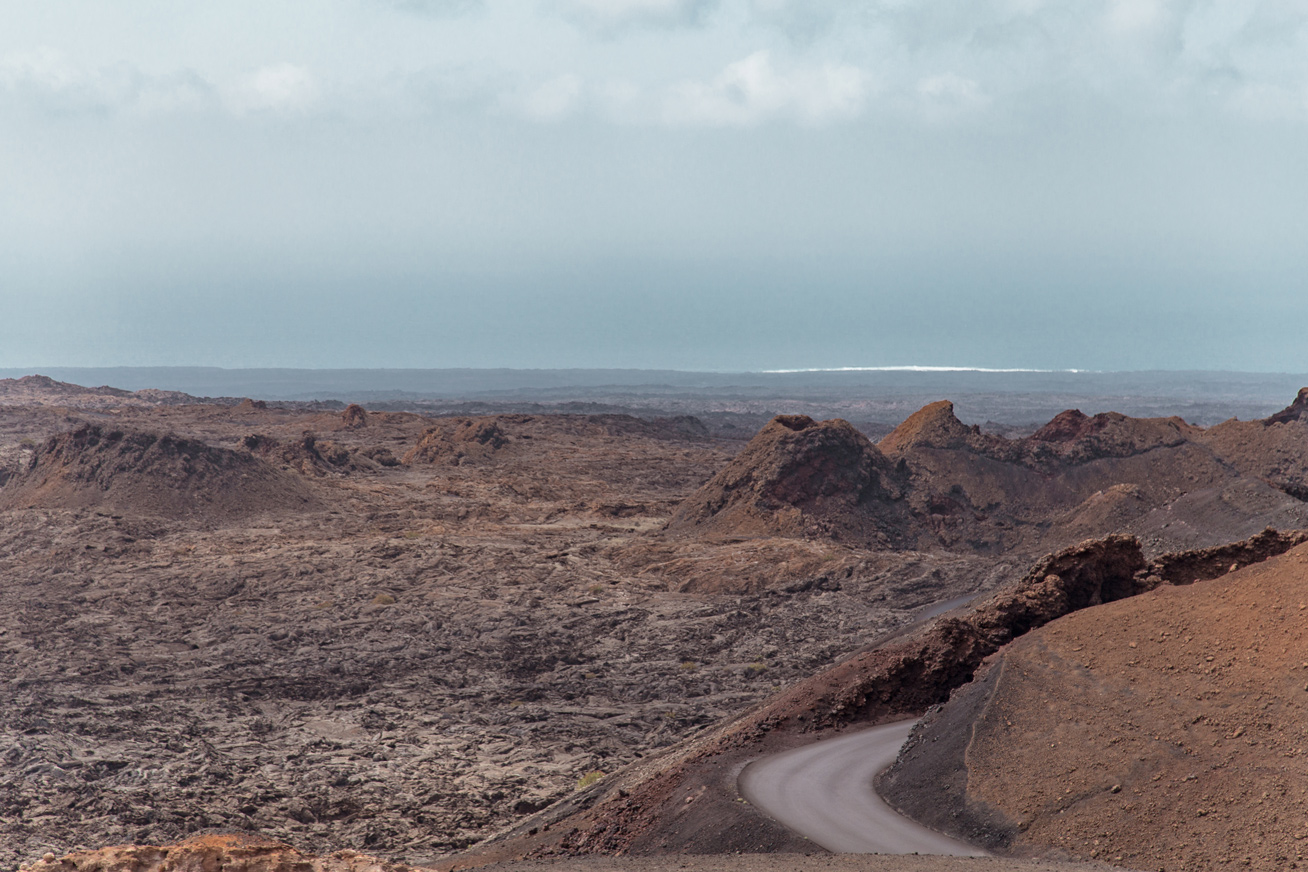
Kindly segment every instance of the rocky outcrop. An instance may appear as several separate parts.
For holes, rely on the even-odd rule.
[[[445,420],[425,432],[415,447],[405,454],[402,462],[406,464],[425,463],[440,463],[454,465],[491,459],[510,443],[508,437],[495,418],[452,418]]]
[[[966,426],[955,416],[953,402],[939,401],[928,405],[913,414],[878,443],[878,448],[889,457],[898,458],[915,449],[932,448],[940,449],[981,448],[988,442],[1003,442],[991,436],[989,440],[981,434],[979,428]]]
[[[782,536],[823,536],[878,546],[902,542],[907,519],[901,480],[892,463],[864,436],[847,422],[839,419],[817,422],[806,416],[778,416],[765,426],[736,458],[680,506],[665,528],[671,533],[735,537]]]
[[[51,438],[32,455],[27,469],[11,478],[0,492],[0,508],[105,509],[131,514],[173,518],[225,520],[268,512],[313,508],[317,501],[304,485],[250,454],[211,446],[202,442],[173,435],[113,429],[89,424]]]
[[[1159,584],[1184,585],[1219,577],[1286,552],[1308,540],[1308,530],[1282,532],[1269,528],[1248,539],[1220,546],[1163,555],[1151,562],[1145,573],[1147,586],[1153,587]]]
[[[882,452],[892,458],[910,458],[926,449],[958,451],[1003,462],[1035,468],[1081,464],[1097,459],[1129,457],[1157,449],[1181,445],[1202,431],[1179,418],[1134,418],[1112,412],[1086,416],[1078,410],[1065,410],[1030,436],[1022,439],[1011,439],[981,433],[978,427],[965,425],[955,417],[952,402],[942,401],[927,406],[912,415],[877,444]]]
[[[365,409],[361,406],[357,404],[350,404],[343,411],[341,415],[342,426],[346,429],[354,430],[363,428],[368,425],[368,415]]]
[[[1286,408],[1270,416],[1261,422],[1266,426],[1294,422],[1301,422],[1308,418],[1308,386],[1300,389],[1294,401]]]

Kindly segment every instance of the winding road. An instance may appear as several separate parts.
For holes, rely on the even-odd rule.
[[[741,795],[764,813],[830,851],[844,853],[927,854],[962,856],[987,856],[985,851],[934,831],[900,815],[882,800],[873,787],[874,776],[893,762],[916,721],[902,721],[852,733],[754,761],[743,770],[737,782]]]

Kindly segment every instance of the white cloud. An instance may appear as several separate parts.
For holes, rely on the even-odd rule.
[[[545,81],[527,89],[520,99],[520,107],[528,117],[543,121],[551,121],[561,119],[576,110],[582,95],[583,82],[577,75],[564,74]]]
[[[702,24],[710,12],[718,6],[717,0],[557,0],[559,9],[565,17],[586,28],[609,33],[635,26],[674,27],[687,27]]]
[[[321,98],[320,88],[311,72],[304,67],[285,62],[263,67],[244,79],[230,95],[229,104],[233,110],[239,113],[255,111],[292,112],[305,112],[314,107]]]
[[[1106,12],[1106,22],[1110,30],[1118,34],[1130,36],[1154,31],[1163,26],[1169,18],[1164,0],[1109,0]]]
[[[687,81],[673,88],[665,104],[664,119],[672,123],[729,126],[746,126],[769,120],[787,118],[809,124],[816,124],[853,117],[861,112],[869,91],[869,78],[864,71],[851,65],[833,63],[777,70],[768,51],[759,51],[726,67],[717,77],[707,82]]]
[[[925,77],[918,82],[916,89],[927,117],[933,120],[942,120],[985,108],[991,101],[975,80],[949,73]]]
[[[63,53],[47,47],[41,47],[34,50],[7,55],[0,63],[0,83],[10,90],[26,87],[54,92],[71,90],[84,84],[85,74],[70,62]]]
[[[400,11],[437,18],[448,18],[457,17],[482,10],[484,6],[483,0],[379,0],[385,5]]]
[[[20,96],[36,110],[58,114],[101,113],[120,111],[145,115],[194,109],[209,105],[214,97],[210,84],[193,72],[186,70],[159,76],[146,75],[134,66],[123,63],[100,69],[91,69],[75,63],[63,52],[44,47],[36,50],[9,55],[0,60],[0,91]]]

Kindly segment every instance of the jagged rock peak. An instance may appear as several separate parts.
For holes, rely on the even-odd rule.
[[[1300,389],[1295,400],[1286,408],[1264,419],[1264,424],[1287,423],[1293,421],[1308,420],[1308,386]]]
[[[881,440],[877,447],[887,456],[897,456],[912,448],[954,448],[962,446],[968,438],[978,433],[978,428],[966,426],[955,416],[953,402],[942,400],[927,405],[910,416],[893,431]]]

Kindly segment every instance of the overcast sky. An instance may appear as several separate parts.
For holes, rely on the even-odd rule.
[[[0,366],[79,365],[645,367],[724,370],[917,364],[1088,369],[1197,368],[1308,372],[1308,0],[1080,0],[880,0],[224,0],[220,3],[131,0],[6,2],[0,17]]]

